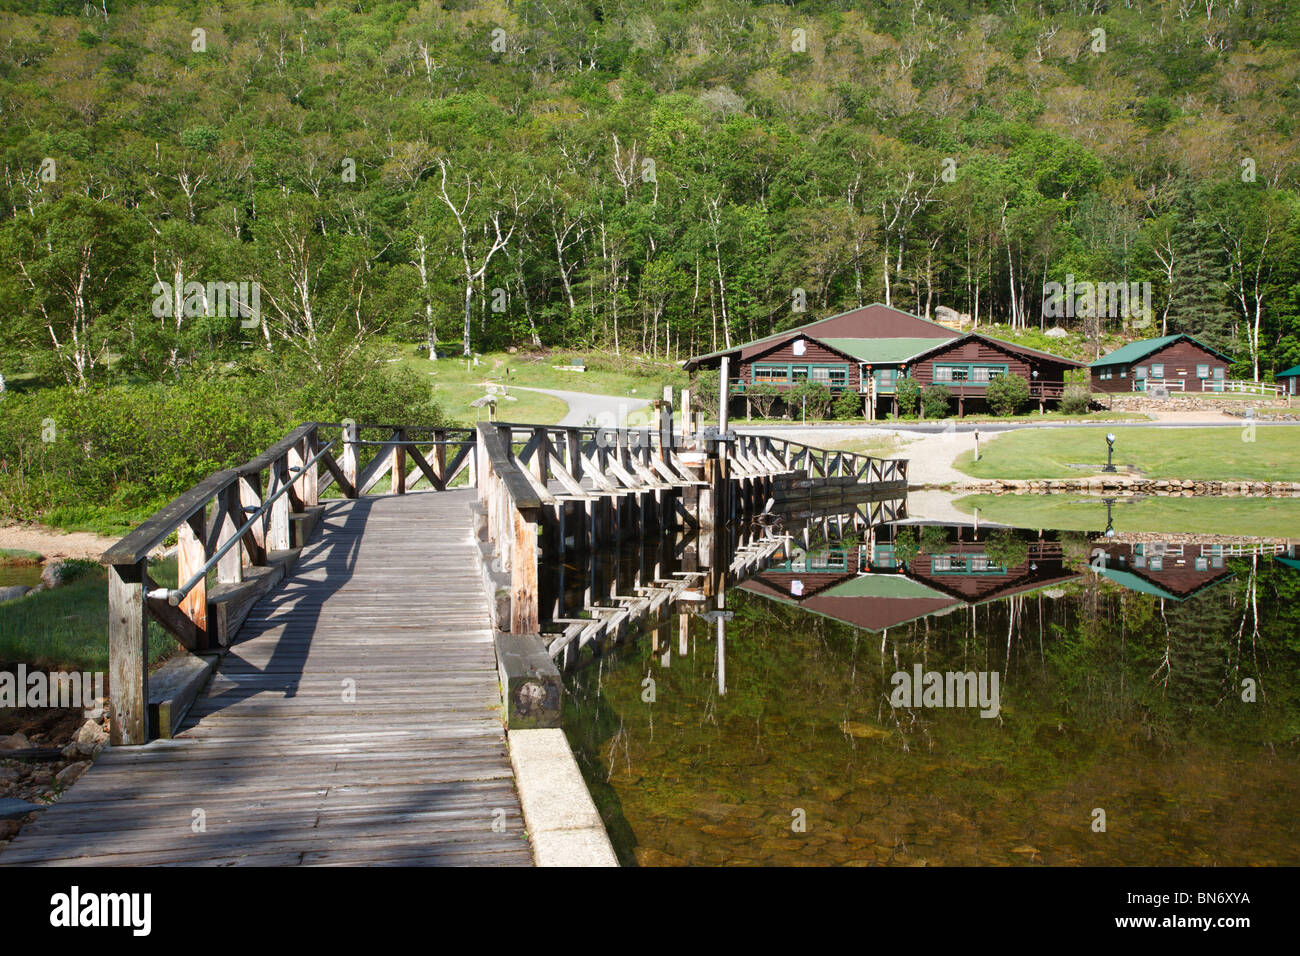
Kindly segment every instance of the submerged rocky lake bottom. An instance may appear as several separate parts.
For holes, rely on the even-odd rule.
[[[1300,528],[1279,528],[1276,539],[1163,532],[1073,531],[913,519],[869,526],[846,515],[720,532],[715,564],[754,540],[781,538],[772,556],[741,574],[715,575],[717,587],[643,625],[617,645],[584,647],[565,672],[564,727],[624,865],[1295,865],[1300,856]],[[650,578],[645,551],[631,544],[619,553],[571,563],[552,590],[564,614],[577,614],[593,594],[630,594]],[[689,545],[667,556],[657,548],[654,576],[674,574],[696,554]]]

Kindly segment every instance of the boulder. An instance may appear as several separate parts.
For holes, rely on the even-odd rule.
[[[80,761],[69,765],[55,775],[55,782],[62,787],[70,787],[90,766],[90,761]]]
[[[0,587],[0,603],[3,603],[21,598],[27,594],[33,589],[24,585],[14,585],[10,586]]]
[[[6,737],[0,738],[0,751],[29,749],[32,745],[26,736],[23,733],[19,732]]]
[[[92,720],[86,720],[76,734],[73,741],[78,752],[83,755],[97,754],[108,740],[108,734],[102,727],[98,721]]]

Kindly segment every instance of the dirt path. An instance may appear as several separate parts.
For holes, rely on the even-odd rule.
[[[644,412],[639,415],[633,414],[649,407],[651,403],[647,400],[628,397],[610,396],[563,390],[545,389],[511,384],[514,389],[539,393],[564,401],[569,407],[569,411],[558,424],[564,426],[582,426],[594,424],[603,427],[643,427],[649,423],[649,417]]]
[[[63,558],[87,558],[96,560],[119,539],[83,532],[65,532],[38,525],[9,524],[0,526],[0,548],[36,552],[48,559]]]
[[[914,431],[875,428],[865,435],[862,430],[849,427],[838,429],[833,426],[818,426],[810,429],[783,429],[771,432],[774,436],[819,447],[840,447],[845,443],[884,436],[893,436],[901,441],[899,448],[888,456],[909,459],[908,478],[910,484],[932,484],[936,485],[972,481],[971,477],[953,468],[952,463],[963,452],[973,449],[976,435],[972,432],[942,432],[934,434],[921,434]],[[980,433],[981,447],[996,439],[999,433]],[[747,432],[762,433],[764,428],[740,428]]]

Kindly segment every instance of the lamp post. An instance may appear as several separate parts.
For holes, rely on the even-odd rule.
[[[1113,464],[1113,448],[1116,437],[1113,433],[1107,433],[1106,438],[1108,445],[1108,459],[1107,464],[1102,471],[1108,473],[1115,473],[1117,470]]]
[[[1115,532],[1113,528],[1113,520],[1112,509],[1115,499],[1107,498],[1105,502],[1107,510],[1107,522],[1106,527],[1103,533],[1105,537],[1109,539],[1115,537]]]

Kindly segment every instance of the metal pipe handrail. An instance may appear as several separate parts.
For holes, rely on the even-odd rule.
[[[339,439],[331,440],[319,449],[311,458],[298,468],[289,470],[290,480],[285,482],[276,492],[264,500],[249,519],[197,570],[187,582],[175,589],[160,588],[147,593],[150,598],[166,598],[170,605],[177,606],[192,589],[198,585],[219,561],[223,557],[234,547],[240,544],[244,536],[266,512],[272,504],[291,489],[296,479],[322,458]]]

